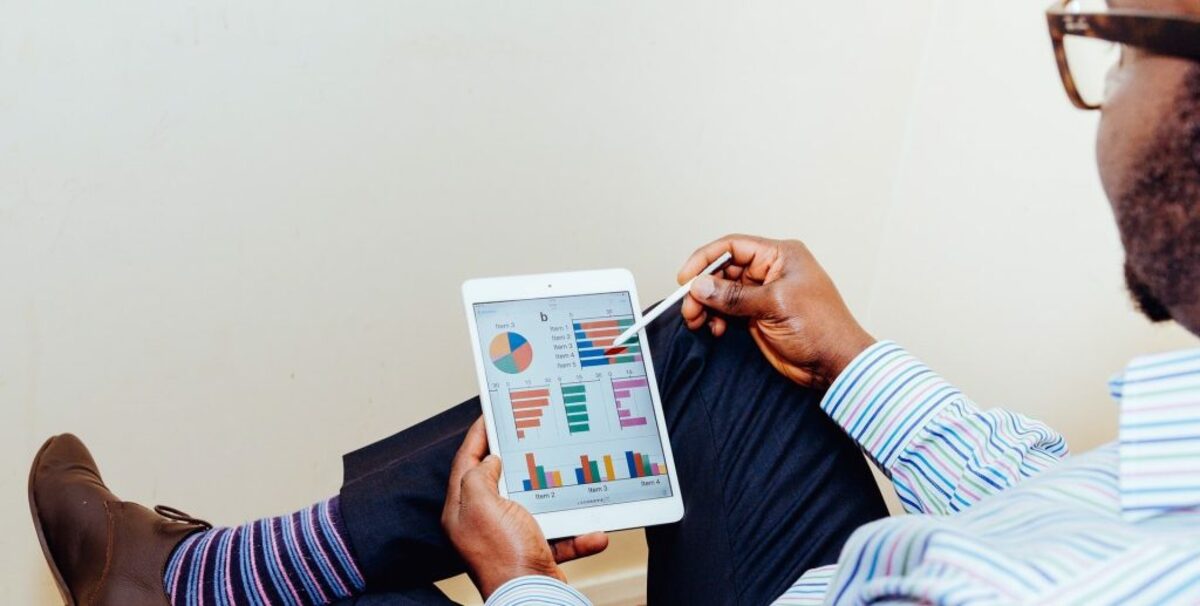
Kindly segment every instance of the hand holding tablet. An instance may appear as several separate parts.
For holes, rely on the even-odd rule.
[[[623,346],[613,345],[618,334],[637,323],[640,313],[632,275],[623,269],[471,280],[462,286],[478,376],[489,449],[501,457],[500,494],[526,507],[548,538],[674,522],[682,517],[683,507],[651,358],[643,331]]]

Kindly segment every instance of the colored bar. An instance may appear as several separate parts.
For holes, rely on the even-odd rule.
[[[565,394],[563,399],[565,404],[577,404],[586,403],[587,399],[586,395],[582,394],[571,394],[567,395]]]
[[[537,475],[535,459],[533,453],[527,453],[526,456],[527,469],[530,477],[531,488],[536,490],[539,486],[537,484]]]
[[[651,468],[651,464],[648,455],[643,457],[642,461],[645,474],[646,477],[653,476]]]
[[[535,418],[533,419],[520,419],[515,421],[515,425],[517,429],[521,429],[536,428],[540,426],[540,420]]]
[[[621,330],[618,328],[607,328],[603,329],[587,329],[582,333],[576,333],[585,335],[585,338],[589,340],[599,340],[613,338],[620,334]]]
[[[595,482],[599,482],[603,481],[598,464],[598,461],[590,461],[590,467],[593,478]]]
[[[542,488],[547,488],[548,486],[545,473],[543,466],[538,465],[536,468],[539,485]]]
[[[511,406],[514,410],[545,407],[549,406],[550,402],[548,399],[539,399],[535,400],[511,400]]]
[[[612,481],[616,479],[613,461],[611,455],[604,455],[603,459],[604,461],[606,476],[608,481]]]
[[[619,390],[614,392],[614,397],[618,399],[626,399],[631,396],[631,392],[628,390]]]
[[[566,394],[581,394],[586,392],[586,386],[582,384],[572,384],[570,385],[562,385],[562,391]]]
[[[568,415],[577,414],[587,415],[587,407],[582,404],[575,404],[573,405],[566,405],[564,408]]]
[[[633,457],[634,461],[634,467],[635,473],[633,477],[642,477],[643,473],[643,461],[641,453],[635,453]]]
[[[621,330],[617,328],[611,329],[591,329],[584,331],[576,331],[575,335],[577,342],[585,341],[598,340],[613,339],[620,334]]]
[[[516,400],[518,399],[541,398],[549,398],[550,393],[548,388],[541,388],[537,389],[520,391],[514,391],[510,392],[510,399]]]
[[[524,491],[528,491],[532,490],[532,488],[530,480],[522,480]]]
[[[584,330],[610,328],[618,328],[620,325],[617,320],[613,319],[614,320],[600,320],[584,322],[578,322],[574,323],[577,328]]]
[[[594,366],[607,365],[611,362],[606,358],[594,358],[592,359],[581,359],[580,361],[581,367],[585,368]]]
[[[535,409],[520,409],[512,411],[515,419],[523,419],[540,418],[544,412],[539,408]]]
[[[580,468],[576,468],[575,471],[577,482],[577,484],[585,484],[583,473]]]
[[[626,451],[625,453],[627,465],[631,479],[637,477],[635,460],[634,455],[632,451]]]
[[[590,424],[583,424],[569,425],[569,433],[575,433],[585,432],[590,430]]]
[[[618,412],[620,418],[624,419],[632,416],[632,411],[625,409],[619,409]]]
[[[638,377],[636,378],[612,381],[613,390],[627,389],[639,387],[648,387],[647,379],[644,377]]]
[[[647,419],[644,417],[637,417],[635,418],[624,418],[620,420],[620,425],[622,428],[627,427],[639,426],[643,426],[647,424]]]
[[[561,475],[561,472],[555,470],[552,474],[553,485],[556,487],[562,487],[563,483]]]
[[[632,355],[628,356],[623,356],[611,358],[612,363],[628,363],[637,362],[641,360],[640,356]]]
[[[596,481],[592,473],[588,458],[586,455],[582,455],[580,458],[584,479],[586,483],[591,483]]]

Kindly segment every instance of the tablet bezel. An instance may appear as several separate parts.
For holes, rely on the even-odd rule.
[[[463,284],[462,291],[476,369],[490,452],[498,452],[497,429],[489,395],[486,371],[474,306],[478,304],[544,298],[613,293],[625,293],[629,295],[635,321],[641,320],[641,308],[632,274],[623,268],[585,271],[491,278],[469,280]],[[670,484],[671,496],[617,504],[593,506],[555,512],[533,514],[547,539],[575,536],[595,531],[609,531],[676,522],[683,516],[683,506],[673,454],[668,435],[650,349],[647,345],[645,329],[637,334],[648,379],[657,428],[668,471],[666,476]],[[501,496],[509,498],[503,471],[498,485]]]

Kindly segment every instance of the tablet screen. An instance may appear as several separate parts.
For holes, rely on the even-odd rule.
[[[474,308],[508,494],[534,514],[668,497],[671,489],[660,436],[639,338],[632,339],[622,347],[612,348],[613,339],[634,322],[629,293],[621,292],[474,304]]]

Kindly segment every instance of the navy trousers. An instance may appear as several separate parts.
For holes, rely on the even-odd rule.
[[[689,332],[677,312],[667,314],[648,332],[685,509],[681,522],[646,529],[649,550],[648,591],[650,604],[760,605],[779,597],[806,569],[835,562],[846,539],[857,528],[888,513],[860,450],[818,407],[822,392],[801,388],[779,374],[766,362],[743,324],[732,322],[725,336],[715,339],[706,330]],[[367,578],[368,594],[346,603],[360,606],[452,603],[431,584],[466,570],[439,525],[450,463],[470,424],[480,415],[480,400],[475,397],[413,427],[345,456],[345,478],[340,501],[352,548]]]

